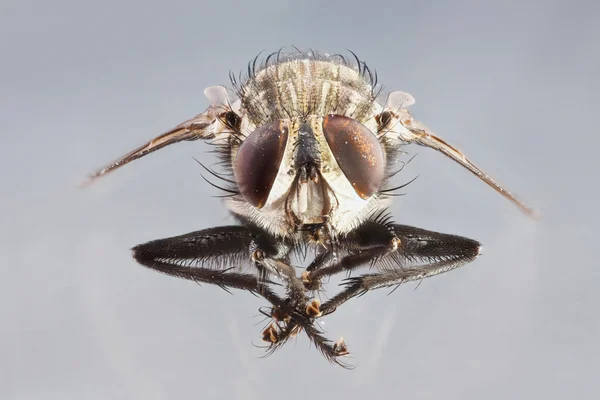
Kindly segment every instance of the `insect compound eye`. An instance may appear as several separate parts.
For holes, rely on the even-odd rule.
[[[234,162],[234,176],[240,192],[248,202],[260,209],[265,203],[268,197],[279,169],[285,150],[288,137],[288,129],[284,121],[276,120],[261,126],[252,132],[243,142],[240,147]]]
[[[356,193],[363,199],[367,199],[377,192],[384,176],[385,162],[383,150],[375,134],[362,124],[354,119],[340,115],[327,115],[323,120],[323,133],[336,160],[344,174],[353,187]]]

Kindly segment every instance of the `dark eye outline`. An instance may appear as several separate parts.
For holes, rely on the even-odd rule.
[[[377,193],[385,174],[385,156],[384,151],[376,135],[368,128],[353,118],[335,114],[329,114],[323,118],[323,133],[336,160],[342,171],[358,195],[365,200]]]
[[[277,120],[266,123],[254,130],[241,144],[233,163],[233,170],[236,183],[239,191],[248,202],[255,207],[262,208],[267,200],[278,173],[285,151],[289,135],[288,125],[281,120]]]

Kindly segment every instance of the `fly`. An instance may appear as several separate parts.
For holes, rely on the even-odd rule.
[[[350,352],[343,338],[333,343],[314,322],[330,314],[349,300],[372,290],[425,279],[457,268],[476,259],[481,251],[481,243],[464,237],[430,231],[393,222],[386,210],[389,200],[401,186],[394,187],[389,184],[405,145],[416,144],[437,150],[464,167],[531,216],[537,213],[486,174],[458,150],[444,141],[412,116],[408,109],[415,102],[411,94],[393,91],[380,103],[376,74],[362,61],[338,55],[303,53],[284,54],[280,51],[269,55],[257,68],[257,59],[250,61],[246,78],[231,76],[233,92],[222,86],[209,87],[204,92],[211,104],[205,111],[144,144],[91,175],[90,182],[130,162],[176,142],[202,139],[216,148],[223,167],[220,173],[201,164],[205,171],[221,184],[211,183],[224,191],[224,204],[237,221],[237,225],[209,228],[179,236],[153,241],[133,247],[133,256],[139,264],[163,273],[196,282],[218,285],[226,290],[237,289],[249,291],[264,298],[270,306],[260,311],[270,319],[262,333],[269,355],[302,331],[330,362],[347,367],[343,359]],[[322,304],[316,297],[326,279],[339,273],[354,274],[342,281],[340,292]],[[291,260],[294,255],[305,256],[310,248],[316,256],[299,276]],[[285,288],[283,295],[274,290],[278,284]],[[363,267],[370,267],[364,275],[357,274]]]

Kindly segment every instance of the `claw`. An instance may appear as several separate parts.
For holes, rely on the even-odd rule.
[[[347,346],[342,336],[333,346],[333,350],[337,355],[338,356],[345,356],[350,354],[347,348]]]
[[[310,317],[315,318],[319,317],[323,314],[320,310],[320,304],[321,304],[319,300],[313,299],[311,303],[306,307],[306,312]]]
[[[291,317],[283,311],[281,307],[277,306],[276,306],[274,307],[273,307],[271,312],[271,316],[275,321],[288,323],[291,319]]]
[[[277,325],[275,323],[271,323],[262,333],[262,340],[266,342],[275,343],[279,342],[279,334]]]
[[[315,291],[320,289],[321,287],[320,280],[318,279],[315,280],[311,279],[310,274],[308,271],[304,271],[301,276],[301,280],[306,290],[310,290]]]

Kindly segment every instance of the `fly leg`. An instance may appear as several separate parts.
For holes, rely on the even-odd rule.
[[[321,317],[320,304],[317,300],[308,298],[303,282],[296,275],[293,267],[283,261],[266,257],[260,258],[254,257],[255,261],[259,267],[277,273],[286,283],[287,297],[277,302],[259,292],[273,304],[270,315],[274,321],[264,330],[262,335],[264,340],[270,343],[266,354],[271,354],[285,344],[287,340],[297,335],[300,331],[304,331],[309,339],[322,354],[331,362],[347,368],[350,367],[337,358],[348,353],[341,354],[335,344],[323,335],[322,331],[314,324],[316,318]]]
[[[356,269],[369,264],[373,265],[381,258],[397,250],[400,241],[396,234],[385,225],[374,221],[369,221],[354,232],[336,240],[336,244],[331,250],[320,253],[306,270],[302,277],[305,287],[309,290],[318,290],[321,286],[322,279],[343,272],[349,273]]]
[[[357,233],[345,238],[340,244],[335,245],[335,252],[324,246],[324,250],[320,252],[299,280],[295,274],[290,278],[290,283],[288,287],[292,287],[290,299],[294,296],[294,292],[298,293],[302,292],[302,297],[306,300],[303,304],[295,302],[292,308],[292,314],[281,314],[281,309],[273,308],[271,314],[276,322],[268,327],[262,337],[272,342],[268,350],[269,354],[277,350],[290,338],[296,335],[300,330],[304,330],[312,342],[330,362],[347,368],[351,367],[341,361],[341,357],[349,354],[346,345],[342,339],[335,343],[323,336],[321,331],[314,323],[315,319],[323,315],[320,303],[316,300],[310,301],[305,292],[319,289],[322,277],[329,276],[342,271],[350,271],[364,265],[396,250],[398,241],[394,233],[382,225],[373,223],[368,225]],[[338,260],[337,251],[353,251]],[[274,330],[281,320],[285,321],[284,327],[274,334]],[[278,271],[287,271],[287,268],[279,266]]]
[[[273,306],[268,314],[273,320],[262,333],[263,340],[269,343],[267,355],[272,354],[301,331],[305,332],[310,340],[330,362],[348,368],[349,366],[341,361],[339,357],[347,354],[344,343],[336,344],[324,336],[322,331],[315,323],[315,319],[321,316],[320,303],[316,300],[310,298],[303,282],[296,274],[294,267],[289,264],[288,255],[291,248],[279,241],[274,241],[270,237],[258,235],[254,240],[251,246],[251,257],[260,275],[275,275],[281,278],[286,287],[286,298],[278,301],[263,295],[259,290],[260,295],[267,298]]]
[[[225,226],[202,230],[174,237],[156,240],[135,246],[132,250],[134,259],[142,265],[149,268],[168,275],[193,281],[199,283],[207,283],[216,285],[226,290],[233,288],[257,292],[259,284],[257,276],[232,271],[240,268],[246,255],[252,239],[252,233],[244,226]]]
[[[266,234],[267,233],[259,233],[254,236],[249,248],[249,256],[258,272],[261,279],[265,279],[270,276],[275,275],[285,283],[287,296],[293,307],[304,305],[306,301],[305,291],[302,283],[296,275],[294,267],[290,265],[289,254],[292,248],[290,244]]]
[[[198,231],[179,236],[157,240],[136,246],[132,250],[136,261],[149,268],[168,275],[197,282],[213,284],[228,290],[232,288],[250,291],[261,296],[271,303],[273,310],[278,310],[280,319],[289,321],[281,331],[267,328],[263,333],[263,338],[271,342],[268,352],[273,352],[300,330],[304,330],[313,344],[332,362],[336,362],[331,343],[313,324],[315,318],[307,313],[305,292],[301,281],[296,277],[291,266],[280,260],[268,257],[269,251],[274,250],[263,244],[261,251],[263,256],[257,257],[258,248],[253,249],[254,261],[260,267],[279,274],[288,284],[288,291],[292,297],[282,298],[270,289],[268,283],[273,283],[255,275],[233,272],[248,256],[248,250],[256,245],[256,234],[244,226],[227,226]]]
[[[399,238],[399,244],[396,250],[376,260],[374,266],[383,268],[382,272],[347,278],[343,284],[344,290],[322,305],[321,310],[324,315],[334,312],[339,306],[355,296],[364,295],[367,291],[385,287],[396,286],[408,282],[428,278],[457,268],[472,261],[480,254],[481,244],[474,240],[459,236],[439,233],[409,226],[392,224],[389,229]]]

